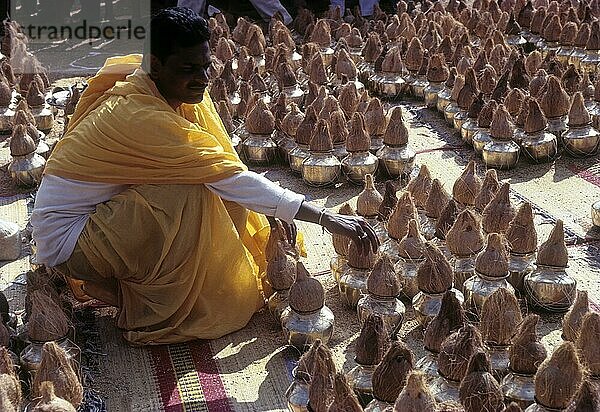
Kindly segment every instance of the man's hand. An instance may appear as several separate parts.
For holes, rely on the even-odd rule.
[[[322,225],[330,232],[348,237],[355,242],[361,255],[367,254],[371,250],[376,253],[380,245],[379,240],[373,228],[361,217],[351,216],[325,212],[322,221]]]
[[[288,243],[294,248],[296,247],[297,229],[295,223],[289,224],[286,222],[267,215],[267,219],[272,229],[277,227],[277,230],[282,230]]]

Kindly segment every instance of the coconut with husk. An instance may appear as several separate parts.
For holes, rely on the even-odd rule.
[[[528,111],[524,127],[524,134],[520,143],[524,153],[528,156],[529,159],[537,163],[551,160],[555,158],[557,153],[557,137],[547,130],[548,122],[536,99],[529,100]]]
[[[474,206],[476,197],[481,189],[482,182],[475,172],[475,162],[471,160],[460,176],[455,182],[453,186],[453,199],[462,206]]]
[[[360,299],[357,305],[358,318],[362,322],[371,314],[375,313],[381,316],[390,334],[395,335],[402,325],[406,309],[403,303],[398,299],[401,289],[401,285],[394,269],[394,264],[386,254],[379,257],[367,279],[367,290],[368,294]]]
[[[40,390],[41,399],[37,400],[37,402],[31,406],[31,412],[75,412],[76,410],[72,403],[56,395],[53,382],[49,381],[45,381],[41,383]]]
[[[561,81],[566,92],[570,95],[572,95],[579,91],[582,78],[581,74],[573,65],[569,65],[567,69],[563,74],[561,78]]]
[[[36,152],[37,146],[35,138],[39,140],[39,135],[36,134],[32,136],[25,125],[21,124],[14,125],[10,141],[10,151],[12,159],[8,166],[8,171],[13,182],[19,186],[34,186],[40,182],[45,164],[45,159]],[[17,114],[22,110],[17,109]]]
[[[433,109],[437,107],[438,93],[441,92],[444,86],[444,82],[448,79],[449,71],[445,61],[444,55],[439,53],[439,50],[438,53],[433,55],[428,62],[427,72],[426,76],[428,83],[424,90],[424,93],[426,106]]]
[[[446,245],[448,249],[452,254],[454,258],[452,262],[453,268],[454,284],[460,291],[465,281],[475,275],[475,258],[484,245],[484,236],[481,227],[481,220],[471,209],[465,209],[457,216],[456,220],[446,235]]]
[[[509,363],[509,346],[516,331],[522,320],[519,304],[514,293],[504,288],[500,288],[494,292],[485,300],[482,308],[480,328],[492,366],[492,372],[498,380],[508,373]]]
[[[410,300],[418,293],[417,270],[424,259],[425,240],[420,232],[418,224],[415,219],[410,219],[408,226],[408,232],[398,244],[398,254],[399,258],[394,267],[396,273],[402,284],[402,294]]]
[[[328,412],[329,406],[333,401],[334,395],[333,387],[335,376],[335,368],[331,371],[323,358],[317,356],[315,362],[308,392],[308,410],[316,412]]]
[[[281,321],[288,343],[301,350],[311,345],[315,339],[320,339],[324,345],[329,341],[333,333],[334,315],[324,303],[325,296],[322,284],[310,275],[302,263],[298,262],[296,268],[296,279],[289,292],[289,308],[285,309],[281,316]]]
[[[465,408],[465,412],[498,411],[503,405],[503,395],[499,384],[491,373],[492,370],[490,362],[485,352],[479,351],[474,354],[470,358],[466,375],[462,380],[460,385],[459,394],[461,402]]]
[[[510,223],[515,216],[516,212],[510,201],[510,183],[503,183],[493,198],[484,209],[482,213],[482,224],[483,230],[487,233],[505,233],[508,229]]]
[[[277,143],[281,152],[283,159],[289,162],[289,153],[296,147],[295,136],[301,124],[304,119],[304,115],[296,103],[293,102],[288,105],[289,110],[282,120],[280,130],[284,133],[280,134],[281,138],[277,139]]]
[[[454,199],[450,199],[446,204],[436,222],[434,236],[435,234],[434,242],[447,257],[451,257],[451,254],[446,245],[446,235],[448,231],[454,223],[459,212],[458,206]]]
[[[365,117],[365,128],[370,137],[371,141],[370,152],[375,153],[383,147],[383,139],[387,126],[387,121],[385,112],[383,106],[378,98],[374,98],[369,101],[364,115]]]
[[[387,180],[384,185],[384,189],[383,200],[380,206],[378,213],[379,220],[383,222],[387,222],[393,211],[396,205],[398,199],[396,194],[397,190],[396,185],[393,180]]]
[[[573,412],[584,412],[591,411],[596,412],[600,410],[600,392],[598,392],[598,388],[588,379],[585,379],[579,389],[576,395],[575,399]]]
[[[536,269],[525,277],[524,283],[529,305],[540,309],[561,312],[566,312],[576,299],[576,288],[577,282],[566,271],[568,264],[568,253],[565,242],[563,222],[558,219],[547,241],[542,244],[539,248],[536,261]]]
[[[295,139],[296,147],[290,150],[288,157],[289,157],[289,164],[292,171],[301,174],[303,161],[308,157],[310,151],[308,151],[313,132],[316,128],[318,117],[315,109],[311,104],[306,110],[305,114],[296,131]]]
[[[418,221],[418,214],[412,196],[409,191],[403,191],[388,221],[387,227],[390,238],[390,242],[397,242],[405,236],[408,230],[408,224],[411,219],[414,219]],[[389,254],[397,261],[397,246],[392,247],[392,243],[388,243],[387,248],[385,244],[382,250],[389,250],[394,253]]]
[[[507,244],[509,251],[509,281],[517,293],[524,293],[524,279],[527,274],[533,272],[534,268],[535,252],[537,248],[537,235],[534,222],[533,213],[531,206],[528,202],[524,202],[519,208],[514,218],[510,223],[506,234]]]
[[[26,285],[25,308],[26,313],[24,317],[24,321],[28,321],[32,312],[32,300],[34,291],[40,291],[54,302],[58,308],[63,307],[63,301],[61,298],[58,290],[54,283],[54,280],[50,274],[44,268],[40,268],[36,270],[27,272],[26,277]]]
[[[373,175],[367,174],[364,179],[365,185],[363,191],[360,192],[357,199],[357,211],[358,215],[368,218],[373,218],[377,216],[379,207],[383,199],[383,197],[374,186]]]
[[[358,91],[354,82],[347,82],[341,86],[338,96],[339,104],[345,114],[347,119],[351,119],[353,115],[357,108],[359,101],[359,96]]]
[[[545,90],[538,100],[541,108],[548,121],[548,131],[553,134],[559,139],[568,129],[566,121],[566,117],[569,111],[570,104],[570,100],[569,96],[562,86],[559,79],[556,76],[550,75]]]
[[[435,397],[438,402],[448,401],[452,400],[459,401],[459,390],[460,382],[467,374],[469,361],[472,356],[481,349],[483,345],[481,335],[475,326],[467,324],[448,336],[442,343],[438,357],[438,370],[439,376],[435,378],[430,387]]]
[[[46,342],[43,347],[40,367],[36,373],[32,385],[32,392],[33,396],[41,396],[41,384],[47,380],[53,383],[56,395],[71,403],[74,407],[78,407],[81,403],[83,399],[83,388],[75,371],[72,363],[69,359],[66,352],[54,342]]]
[[[590,310],[589,305],[588,295],[587,291],[581,290],[577,292],[577,297],[572,307],[565,315],[563,319],[562,330],[562,335],[563,339],[574,342],[576,341],[581,332],[581,326],[583,318]]]
[[[319,187],[328,186],[336,182],[341,172],[341,163],[333,153],[333,143],[331,137],[329,125],[327,121],[323,119],[319,119],[309,145],[309,155],[303,160],[301,170],[303,181],[312,186]]]
[[[504,101],[504,106],[513,119],[519,114],[523,100],[525,99],[525,95],[521,89],[515,88],[510,90]]]
[[[59,340],[67,336],[70,328],[70,322],[62,310],[53,299],[44,292],[42,288],[31,292],[32,309],[27,326],[27,334],[32,341],[41,342],[46,342]]]
[[[514,289],[508,281],[508,254],[504,238],[500,235],[496,233],[487,234],[486,246],[477,256],[475,260],[475,275],[464,282],[464,289],[467,305],[466,307],[470,314],[479,318],[485,300],[493,293],[500,288],[505,288],[514,294]]]
[[[336,256],[330,261],[330,267],[335,280],[338,282],[343,272],[347,267],[348,250],[350,245],[350,239],[345,236],[337,234],[332,234],[332,241]],[[352,216],[356,216],[356,214],[349,203],[345,203],[338,209],[338,214]]]
[[[539,97],[546,86],[548,79],[548,73],[543,69],[539,69],[532,78],[530,84],[529,91],[531,96],[536,98]]]
[[[367,411],[383,410],[387,407],[392,407],[401,391],[404,387],[409,373],[413,370],[414,362],[414,356],[410,349],[401,341],[393,341],[382,360],[373,373],[373,400],[366,408]]]
[[[580,67],[582,71],[587,72],[594,73],[597,71],[597,67],[600,62],[600,23],[596,20],[591,23],[590,36],[587,43],[585,48],[586,54],[582,59],[580,63]]]
[[[423,341],[424,346],[428,353],[416,363],[416,368],[426,373],[428,380],[436,377],[438,369],[437,362],[437,356],[441,348],[442,342],[452,333],[464,326],[466,319],[461,303],[452,291],[447,291],[442,298],[440,309],[438,313],[431,321],[425,329]]]
[[[420,167],[418,175],[408,183],[407,189],[411,194],[415,204],[419,209],[424,209],[426,205],[429,193],[431,189],[432,181],[431,176],[429,170],[425,164]]]
[[[417,279],[419,292],[412,300],[413,306],[417,320],[421,325],[426,326],[431,319],[436,316],[440,309],[443,296],[445,292],[451,290],[462,303],[463,299],[462,293],[455,289],[452,289],[453,283],[453,273],[451,265],[441,251],[436,246],[431,243],[427,243],[423,252],[425,258],[424,262],[420,265],[417,271]]]
[[[575,41],[578,33],[578,27],[577,23],[573,21],[568,21],[562,28],[559,38],[559,42],[560,46],[556,52],[556,56],[559,61],[563,64],[568,65],[571,54],[573,53]]]
[[[429,192],[425,206],[425,213],[427,217],[431,219],[432,226],[435,226],[435,222],[440,216],[442,211],[450,199],[450,196],[444,188],[443,185],[439,179],[433,179],[432,181],[431,188]]]
[[[328,78],[326,70],[325,63],[321,54],[317,52],[312,59],[310,63],[309,71],[309,75],[310,81],[316,84],[320,85],[324,85],[328,83]]]
[[[378,159],[372,154],[369,151],[371,144],[371,139],[365,129],[365,118],[362,113],[355,112],[352,117],[351,125],[346,144],[348,155],[342,159],[342,169],[344,173],[351,182],[358,184],[363,182],[367,175],[373,174],[376,170],[378,165]]]
[[[16,408],[20,407],[22,398],[21,387],[21,383],[18,376],[15,371],[15,366],[12,360],[10,353],[6,347],[0,347],[0,390],[6,394],[8,402]]]
[[[294,249],[283,240],[272,242],[271,246],[273,250],[271,257],[267,263],[267,278],[269,283],[275,292],[269,297],[268,304],[269,311],[278,323],[280,323],[281,314],[288,306],[288,302],[289,290],[294,283],[296,275],[297,256]]]
[[[11,131],[13,123],[12,121],[15,114],[15,112],[9,107],[11,103],[12,99],[12,89],[10,85],[5,76],[0,73],[0,132],[7,133]]]
[[[376,366],[380,363],[388,348],[390,343],[388,330],[386,328],[383,319],[377,314],[371,314],[363,321],[360,333],[355,342],[355,360],[357,364],[347,375],[348,382],[357,394],[362,404],[367,404],[372,400],[373,386],[372,377]]]
[[[590,26],[588,22],[583,22],[579,27],[574,43],[574,47],[573,51],[569,57],[569,63],[573,64],[577,67],[580,67],[581,61],[586,55],[586,46],[590,37]]]
[[[397,177],[408,174],[412,171],[416,154],[413,150],[408,147],[408,130],[404,122],[402,111],[401,107],[397,106],[392,109],[391,115],[383,139],[384,146],[377,152],[377,156],[387,175],[391,177]]]
[[[450,103],[451,95],[454,84],[456,79],[457,73],[456,67],[452,66],[449,70],[449,75],[442,88],[438,94],[436,107],[439,112],[443,113],[446,108]]]
[[[574,96],[569,112],[568,121],[568,129],[563,136],[563,140],[566,150],[573,156],[581,157],[593,155],[597,150],[600,140],[600,133],[591,126],[591,117],[585,105],[584,99],[581,92],[577,92]]]
[[[426,380],[426,376],[422,373],[417,371],[411,371],[408,375],[405,387],[401,391],[395,403],[393,412],[413,412],[432,411],[436,409],[436,401],[428,387]]]
[[[464,142],[470,145],[474,144],[473,143],[473,139],[475,135],[479,130],[478,121],[478,117],[485,104],[484,99],[483,93],[480,92],[473,100],[469,107],[466,114],[467,118],[462,124],[460,130],[461,136]]]
[[[339,284],[339,290],[343,301],[351,308],[355,308],[361,296],[367,292],[367,285],[366,283],[369,272],[374,267],[377,256],[370,248],[363,254],[359,253],[359,249],[355,241],[351,240],[348,252],[348,268],[342,274]]]
[[[534,379],[535,387],[535,397],[536,403],[546,408],[563,410],[570,406],[582,382],[583,376],[582,366],[577,356],[576,350],[574,346],[571,342],[564,342],[554,350],[554,351],[539,367]]]
[[[468,113],[469,109],[479,94],[478,81],[473,68],[468,68],[465,74],[465,83],[463,87],[459,92],[457,99],[457,103],[459,110],[453,117],[453,126],[457,131],[461,132],[461,136],[463,137],[463,141],[468,142],[466,138],[466,131],[462,132],[462,126],[468,119]]]
[[[482,156],[486,166],[499,169],[508,169],[514,167],[518,161],[520,149],[518,145],[512,140],[514,136],[514,126],[511,120],[511,117],[504,105],[500,104],[493,116],[490,131],[491,141],[486,144],[482,150]]]
[[[335,377],[334,386],[334,399],[329,407],[328,412],[362,412],[363,409],[357,397],[352,389],[349,385],[344,374],[340,372],[338,372]]]
[[[451,91],[449,101],[444,110],[444,115],[445,119],[449,126],[454,127],[454,116],[458,113],[460,109],[457,102],[459,94],[463,88],[465,84],[465,78],[463,74],[457,74],[453,85]],[[457,69],[457,73],[461,73]],[[467,63],[467,65],[471,63]]]
[[[246,117],[245,126],[247,134],[242,143],[242,149],[248,161],[258,164],[268,164],[274,161],[277,155],[278,149],[276,144],[272,137],[275,129],[275,117],[267,106],[263,98],[258,98],[255,104],[249,111]]]
[[[491,201],[495,196],[500,186],[498,179],[496,170],[492,169],[487,170],[480,190],[475,199],[475,209],[481,213]]]
[[[596,380],[600,375],[600,355],[598,352],[598,345],[600,341],[600,315],[595,312],[589,312],[582,318],[581,327],[576,342],[576,346],[581,361],[586,368],[588,373]]]

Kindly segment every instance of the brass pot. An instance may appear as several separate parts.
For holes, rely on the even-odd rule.
[[[429,83],[424,75],[417,75],[414,80],[410,84],[410,88],[413,96],[419,99],[425,99],[425,89]]]
[[[422,358],[417,361],[415,365],[415,369],[422,371],[426,376],[427,381],[430,382],[438,376],[438,364],[437,359],[438,355],[430,351],[427,351],[427,354]]]
[[[416,154],[408,145],[398,146],[397,147],[393,146],[384,145],[384,147],[377,152],[377,156],[384,171],[391,177],[398,177],[410,174],[414,166],[414,162]]]
[[[487,143],[491,142],[492,139],[489,128],[478,128],[478,130],[474,133],[472,141],[473,149],[474,147],[475,152],[481,155],[483,151],[483,149]]]
[[[342,275],[339,282],[339,290],[342,301],[350,308],[355,309],[362,295],[367,293],[366,281],[370,270],[365,270],[354,268],[348,265],[348,268]]]
[[[466,280],[463,286],[463,290],[465,294],[465,310],[473,314],[478,318],[480,317],[483,304],[486,298],[490,296],[492,293],[501,288],[505,288],[514,293],[514,289],[508,281],[508,274],[502,278],[494,278],[485,276],[480,273],[476,272],[476,275]]]
[[[22,350],[19,357],[20,364],[24,371],[28,372],[32,380],[32,382],[36,372],[39,368],[41,364],[43,346],[45,342],[30,341],[32,342]],[[80,348],[67,337],[65,337],[54,342],[66,352],[67,359],[69,359],[73,368],[79,376],[81,357],[81,353]]]
[[[567,115],[555,118],[548,118],[548,122],[547,131],[553,134],[557,137],[559,143],[562,143],[562,135],[568,130],[567,119]]]
[[[429,294],[422,291],[419,291],[412,300],[412,305],[415,312],[415,317],[419,324],[425,328],[428,324],[439,312],[441,305],[442,298],[445,293]],[[452,288],[451,291],[462,305],[465,298],[459,290]]]
[[[557,50],[556,55],[556,57],[558,61],[566,67],[569,65],[569,61],[572,54],[573,54],[574,48],[573,46],[562,46]]]
[[[473,138],[475,134],[479,129],[478,124],[476,118],[468,118],[462,125],[460,130],[462,141],[469,145],[473,145]]]
[[[12,161],[9,163],[8,168],[9,173],[14,183],[19,186],[34,186],[40,183],[46,162],[44,158],[35,152],[24,156],[14,156]]]
[[[401,294],[412,301],[412,300],[419,292],[417,278],[417,272],[418,268],[425,259],[412,259],[401,257],[400,258],[394,267],[396,273],[402,286]]]
[[[290,169],[295,173],[302,174],[302,167],[303,161],[310,155],[308,145],[298,145],[291,149],[288,156],[289,160]]]
[[[362,325],[370,314],[378,314],[382,319],[390,335],[395,335],[402,325],[406,310],[404,305],[397,297],[382,297],[369,293],[361,298],[357,305],[357,311],[359,320]]]
[[[284,290],[275,290],[273,294],[269,298],[267,304],[269,311],[278,324],[281,324],[281,316],[285,309],[289,308],[289,303],[288,299],[289,295],[289,288]]]
[[[373,175],[376,172],[379,161],[376,156],[369,152],[358,152],[356,153],[350,153],[345,157],[341,161],[343,174],[353,183],[358,184],[363,184],[365,175],[369,174]]]
[[[263,135],[247,133],[247,137],[242,141],[242,152],[249,163],[260,165],[268,165],[273,163],[277,160],[278,149],[276,143],[272,138],[272,134]]]
[[[282,91],[286,96],[288,104],[292,102],[296,103],[299,107],[303,107],[303,104],[305,96],[304,92],[298,84],[292,86],[284,87]]]
[[[468,119],[468,112],[467,110],[459,109],[459,111],[454,115],[453,120],[453,125],[454,129],[458,131],[460,134],[462,127],[462,126]]]
[[[349,47],[349,54],[350,56],[357,65],[361,62],[363,61],[362,52],[362,46],[358,47]]]
[[[375,72],[370,80],[373,90],[378,94],[387,98],[393,98],[401,96],[405,91],[407,87],[407,84],[404,78],[398,73]]]
[[[307,313],[300,313],[293,310],[289,307],[282,312],[281,319],[282,327],[288,344],[292,345],[301,351],[308,349],[316,339],[320,339],[325,346],[332,337],[334,328],[334,313],[326,306],[325,306],[313,312]]]
[[[364,412],[390,412],[394,405],[380,400],[375,398],[364,408]]]
[[[569,58],[569,64],[573,64],[578,70],[581,68],[581,63],[582,59],[586,56],[586,50],[583,48],[578,47],[574,47],[572,53]]]
[[[297,145],[293,137],[288,136],[287,134],[281,131],[277,131],[275,135],[275,141],[279,149],[279,158],[286,163],[289,163],[289,154]]]
[[[339,285],[339,282],[342,275],[348,268],[348,263],[347,257],[341,255],[337,255],[330,260],[330,267],[332,275],[337,284]]]
[[[34,117],[37,129],[45,132],[49,132],[52,128],[54,118],[53,114],[49,105],[44,105],[39,107],[31,108],[32,113]]]
[[[371,136],[371,143],[369,151],[373,154],[375,155],[378,151],[384,147],[383,136],[381,135],[373,135],[375,136]]]
[[[459,390],[460,386],[460,382],[450,380],[446,378],[438,373],[438,376],[432,380],[429,386],[432,393],[437,402],[441,403],[448,401],[452,401],[460,403]]]
[[[485,350],[489,357],[492,368],[491,372],[496,379],[500,382],[504,376],[509,373],[509,352],[510,346],[500,346],[494,345],[489,342],[485,344]]]
[[[520,143],[523,152],[526,158],[536,163],[541,163],[553,160],[556,156],[558,152],[558,145],[556,137],[554,134],[545,131],[541,131],[536,133],[525,133]]]
[[[323,187],[333,185],[338,179],[341,172],[341,164],[337,157],[331,152],[327,152],[323,153],[319,152],[309,152],[309,156],[302,162],[302,178],[308,185],[316,187]]]
[[[373,398],[373,388],[372,381],[373,373],[377,365],[363,365],[357,363],[357,366],[352,369],[346,376],[349,386],[353,388],[361,404],[366,406]]]
[[[340,161],[346,157],[349,153],[346,148],[345,142],[340,143],[334,144],[333,149],[333,155]]]
[[[442,113],[444,113],[444,112],[446,108],[451,102],[451,91],[448,87],[444,86],[438,93],[436,106],[438,111]]]
[[[535,270],[524,278],[524,284],[528,302],[532,307],[546,311],[555,312],[567,312],[575,300],[577,281],[569,275],[564,267],[554,267],[541,265],[537,265]]]
[[[562,139],[565,149],[571,156],[580,157],[584,157],[594,155],[598,148],[600,140],[600,133],[596,131],[590,124],[582,127],[570,127],[567,132],[563,134]]]
[[[320,51],[319,51],[323,59],[323,60],[325,67],[327,67],[331,66],[332,61],[335,51],[330,47],[321,47]]]
[[[509,283],[514,287],[515,291],[518,295],[524,293],[524,277],[533,272],[535,268],[534,264],[536,253],[524,254],[510,253],[509,258]]]
[[[309,392],[310,381],[308,376],[303,373],[298,373],[297,368],[295,368],[292,372],[293,379],[285,394],[289,410],[293,412],[308,412]]]
[[[534,375],[529,375],[519,374],[509,370],[509,373],[501,380],[501,388],[507,403],[514,402],[524,409],[531,405],[535,402],[535,394]]]
[[[0,134],[11,134],[14,123],[14,118],[15,114],[14,110],[9,107],[0,107]]]
[[[498,140],[492,138],[492,140],[484,146],[482,153],[482,157],[487,167],[505,170],[512,168],[518,163],[520,148],[513,140],[506,141]]]
[[[442,91],[443,87],[443,82],[429,82],[427,86],[424,89],[424,93],[425,103],[427,107],[434,110],[437,106],[438,94]]]
[[[460,109],[457,103],[453,101],[450,101],[450,102],[446,107],[444,110],[444,116],[449,126],[454,127],[454,117],[460,110]]]
[[[585,55],[582,59],[580,63],[580,72],[585,73],[595,74],[598,70],[600,63],[600,50],[587,50]]]
[[[463,286],[465,281],[475,275],[475,261],[478,251],[476,253],[470,256],[455,256],[451,262],[453,266],[454,282],[454,286],[459,290],[463,291]]]
[[[591,213],[592,222],[594,226],[599,227],[600,227],[600,201],[596,201],[592,206]]]

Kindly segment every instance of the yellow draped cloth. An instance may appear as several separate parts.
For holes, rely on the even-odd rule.
[[[175,111],[167,104],[148,75],[140,70],[141,55],[109,58],[82,95],[64,136],[57,144],[46,166],[45,173],[76,180],[133,185],[95,210],[76,244],[97,274],[118,283],[120,311],[117,322],[127,340],[135,344],[174,343],[198,338],[213,339],[242,328],[264,303],[263,282],[266,266],[264,253],[269,231],[266,218],[231,202],[226,202],[208,190],[204,184],[232,176],[246,169],[231,145],[226,131],[207,92],[201,103],[193,105],[184,104]]]

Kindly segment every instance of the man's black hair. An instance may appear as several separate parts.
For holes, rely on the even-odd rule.
[[[192,47],[197,45],[210,39],[210,29],[206,20],[191,9],[183,7],[171,7],[158,11],[152,18],[150,24],[150,34],[149,39],[144,46],[144,54],[150,53],[158,58],[161,62],[165,62],[168,57],[175,52],[176,47]]]

